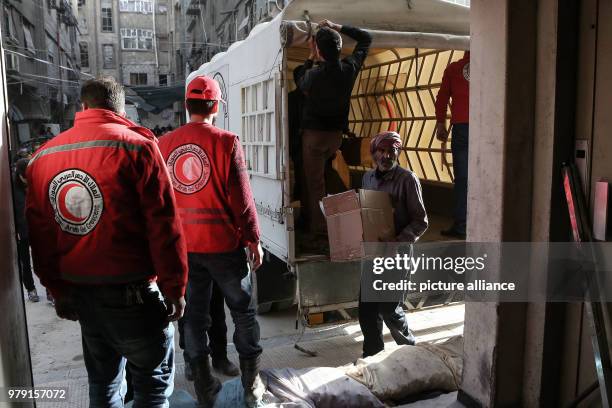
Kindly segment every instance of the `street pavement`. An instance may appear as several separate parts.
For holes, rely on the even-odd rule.
[[[62,408],[79,408],[88,406],[87,389],[87,375],[83,360],[80,331],[78,323],[60,319],[56,315],[53,307],[46,301],[43,288],[35,277],[41,300],[38,304],[26,301],[26,311],[35,387],[54,386],[68,387],[68,401],[63,403],[38,403],[37,407]],[[299,336],[299,331],[295,329],[296,308],[257,316],[261,329],[262,345],[264,349],[262,356],[262,368],[278,368],[287,367],[302,368],[320,366],[340,366],[352,363],[360,357],[363,338],[357,322],[353,321],[307,329],[300,341],[300,346],[314,352],[316,356],[306,355],[293,347]],[[409,323],[417,338],[417,342],[438,342],[463,332],[464,304],[454,304],[449,306],[421,310],[409,313]],[[193,385],[184,379],[184,359],[178,347],[178,336],[176,336],[176,370],[175,389],[194,395]],[[228,312],[228,357],[238,365],[238,357],[232,343],[233,325]],[[385,340],[387,348],[396,347],[385,326]],[[219,376],[223,382],[231,378]]]

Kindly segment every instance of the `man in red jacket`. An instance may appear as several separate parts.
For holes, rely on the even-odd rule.
[[[52,139],[35,154],[27,170],[28,187],[26,210],[35,271],[56,299],[56,311],[59,317],[80,321],[85,364],[88,372],[90,407],[123,407],[122,387],[126,363],[132,375],[134,387],[134,407],[167,407],[174,380],[174,328],[170,322],[182,317],[187,276],[186,245],[178,216],[171,182],[164,162],[152,133],[124,118],[124,90],[113,78],[86,81],[80,92],[84,110],[76,114],[74,127]]]
[[[200,404],[211,407],[222,384],[211,373],[208,356],[210,352],[205,335],[210,326],[210,304],[213,282],[221,289],[235,324],[234,343],[239,354],[242,379],[247,406],[254,406],[265,390],[258,375],[261,350],[259,343],[259,327],[251,301],[251,289],[247,255],[254,271],[260,266],[263,253],[259,240],[259,230],[257,216],[241,145],[236,135],[212,125],[222,96],[216,80],[200,75],[189,83],[186,93],[186,105],[191,122],[162,137],[159,145],[168,167],[176,194],[180,214],[188,244],[189,279],[184,327],[185,337],[185,352],[192,367],[195,390]]]
[[[445,144],[449,133],[446,126],[446,118],[449,101],[452,98],[451,111],[452,138],[451,145],[453,164],[455,205],[453,216],[454,224],[448,229],[440,232],[444,235],[464,239],[466,235],[467,193],[468,167],[469,123],[469,72],[470,53],[468,50],[462,59],[452,63],[445,69],[441,86],[435,103],[437,124],[436,129],[437,139]]]

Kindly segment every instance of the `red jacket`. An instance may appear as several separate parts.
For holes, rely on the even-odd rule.
[[[452,63],[448,65],[444,72],[441,86],[437,96],[435,105],[437,122],[445,122],[449,101],[452,97],[451,110],[451,124],[460,123],[469,123],[469,63],[470,59],[469,52],[466,52],[465,56],[460,60]]]
[[[74,127],[51,140],[36,152],[27,170],[28,188],[26,209],[35,269],[43,284],[56,296],[61,293],[67,282],[83,284],[114,284],[156,279],[164,295],[178,297],[184,295],[187,277],[186,246],[176,208],[175,199],[168,174],[154,137],[151,132],[108,110],[90,109],[76,114]]]
[[[232,251],[247,244],[259,242],[259,228],[255,205],[243,156],[243,150],[236,135],[208,124],[199,122],[191,122],[160,138],[159,146],[168,167],[173,184],[184,230],[186,235],[188,252],[201,253],[219,253]]]

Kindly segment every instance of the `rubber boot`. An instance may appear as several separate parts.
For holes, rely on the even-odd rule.
[[[206,356],[195,361],[190,361],[193,375],[194,386],[198,402],[200,408],[212,408],[216,399],[217,394],[221,390],[222,386],[219,380],[212,375],[210,364],[208,356]]]
[[[253,359],[240,359],[241,379],[244,390],[244,395],[245,405],[249,408],[255,408],[265,392],[265,387],[259,375],[259,370],[260,356]]]

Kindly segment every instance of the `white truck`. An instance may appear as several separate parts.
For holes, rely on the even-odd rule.
[[[300,253],[299,246],[300,232],[295,223],[300,206],[295,197],[294,173],[290,152],[296,136],[290,134],[290,94],[295,88],[292,70],[304,62],[308,54],[307,37],[315,23],[323,19],[367,29],[374,37],[370,53],[355,84],[351,101],[350,126],[357,139],[349,140],[352,150],[335,158],[334,167],[346,188],[359,188],[362,172],[371,166],[366,148],[370,137],[382,130],[391,129],[400,133],[405,144],[400,163],[416,172],[424,186],[450,191],[452,172],[448,163],[442,164],[441,147],[434,137],[435,119],[434,102],[446,65],[463,56],[463,50],[469,49],[469,8],[449,1],[431,0],[334,0],[294,0],[272,21],[256,25],[246,39],[232,44],[227,51],[218,54],[187,77],[187,83],[197,75],[211,76],[220,82],[225,102],[217,119],[217,125],[238,134],[244,147],[259,219],[266,260],[254,283],[259,312],[267,311],[273,304],[289,305],[297,301],[299,315],[307,325],[310,314],[354,307],[358,299],[359,285],[359,270],[354,263],[331,263],[325,255]],[[354,43],[345,37],[343,53],[351,53]]]

